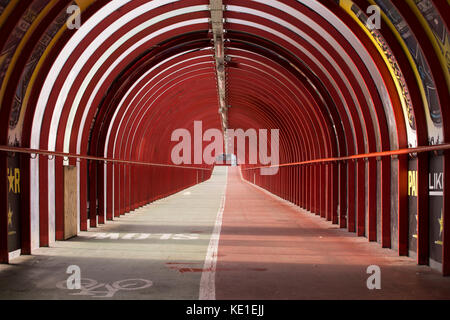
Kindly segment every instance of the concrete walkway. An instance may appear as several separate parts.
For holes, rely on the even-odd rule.
[[[450,278],[445,278],[427,266],[417,266],[413,259],[398,256],[394,251],[386,249],[339,228],[242,180],[237,167],[228,168],[228,181],[226,167],[217,167],[210,180],[147,206],[70,240],[56,243],[50,248],[41,248],[32,256],[21,256],[8,265],[0,265],[0,299],[195,299],[201,298],[234,299],[450,299]],[[83,290],[67,290],[66,285],[69,275],[65,272],[70,265],[79,266],[81,273]],[[368,265],[378,265],[381,270],[381,290],[368,290],[366,283],[369,276],[366,272]],[[224,209],[222,202],[224,194],[226,198]]]
[[[0,265],[0,299],[185,299],[199,299],[200,280],[211,236],[220,206],[226,180],[226,167],[217,167],[210,180],[125,215],[98,228],[94,228],[68,241],[58,241],[50,248],[39,248],[33,256],[21,256],[13,260],[10,265]],[[66,272],[69,265],[75,265],[80,267],[83,286],[86,290],[66,290],[66,283],[69,276]]]

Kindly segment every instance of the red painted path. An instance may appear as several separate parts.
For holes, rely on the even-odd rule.
[[[310,213],[304,211],[242,180],[237,167],[231,167],[229,171],[227,192],[218,252],[216,279],[216,299],[410,299],[450,299],[450,278],[444,278],[437,272],[426,266],[418,266],[413,259],[406,257],[399,257],[393,250],[383,249],[376,243],[369,243],[366,238],[360,238]],[[381,269],[381,290],[368,290],[366,283],[369,276],[366,272],[368,265],[378,265]]]

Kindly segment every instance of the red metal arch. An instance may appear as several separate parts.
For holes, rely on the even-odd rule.
[[[324,7],[331,9],[366,49],[390,97],[392,108],[387,114],[376,82],[360,54],[345,37],[318,13],[295,1],[281,0],[326,29],[340,47],[336,49],[324,36],[298,19],[266,3],[237,0],[228,0],[227,5],[240,6],[270,14],[296,26],[316,41],[326,52],[321,52],[298,34],[271,20],[250,12],[225,11],[226,53],[234,58],[226,67],[228,81],[229,121],[230,127],[255,128],[280,128],[283,132],[280,143],[283,163],[389,150],[394,146],[406,147],[406,130],[401,106],[394,83],[382,58],[375,47],[355,22],[333,2],[320,0]],[[161,14],[194,5],[206,5],[208,0],[188,0],[158,7],[129,21],[102,43],[80,69],[59,111],[57,98],[72,67],[90,43],[113,22],[148,1],[136,0],[128,3],[96,25],[73,50],[54,82],[41,125],[40,149],[49,148],[49,137],[55,138],[55,149],[62,152],[66,134],[70,135],[69,152],[113,157],[132,160],[136,159],[169,163],[170,133],[175,127],[187,127],[196,119],[203,119],[205,128],[220,127],[215,79],[214,59],[201,56],[204,52],[188,50],[207,47],[210,40],[207,10],[178,15],[161,21],[141,31],[116,48],[88,83],[76,111],[71,132],[65,131],[76,94],[99,57],[133,28]],[[340,224],[361,235],[365,234],[365,195],[368,197],[368,239],[376,241],[377,225],[377,171],[385,182],[394,176],[389,159],[383,157],[380,172],[374,158],[369,158],[367,179],[365,162],[315,163],[299,167],[281,167],[278,175],[271,177],[254,176],[255,182],[281,196],[337,223],[340,217]],[[90,204],[100,200],[98,209],[91,206],[91,226],[104,222],[103,211],[107,219],[197,182],[199,173],[191,171],[178,180],[181,168],[156,169],[134,165],[90,163]],[[402,2],[396,5],[430,54],[429,63],[438,88],[444,123],[449,117],[448,106],[449,99],[444,77],[432,45],[408,5]],[[66,31],[52,49],[43,64],[31,93],[24,128],[24,146],[30,146],[31,126],[40,89],[53,62],[73,32]],[[41,234],[41,245],[48,245],[48,199],[50,172],[46,158],[42,158],[39,165]],[[405,158],[399,158],[399,252],[405,254],[405,183]],[[142,44],[116,65],[105,80],[103,75],[127,49],[154,31],[197,18],[203,18],[206,22],[187,25],[166,32]],[[26,62],[38,40],[48,26],[69,2],[58,3],[41,22],[18,62]],[[381,190],[382,246],[390,247],[390,184]],[[2,121],[9,118],[13,94],[23,67],[18,64],[6,88],[5,103],[1,109]],[[426,129],[420,96],[412,93],[419,145],[426,143]],[[87,177],[88,164],[81,160],[81,228],[86,229]],[[450,239],[449,206],[444,202],[444,273],[449,273]],[[23,206],[24,226],[24,253],[29,252],[29,220],[29,202]],[[387,27],[382,32],[397,57],[405,56]],[[23,6],[15,9],[4,25],[13,28],[25,10]],[[412,92],[417,87],[407,63],[399,62]],[[55,186],[61,185],[63,160],[59,156],[55,160]],[[62,188],[55,187],[55,212],[62,212]],[[88,18],[108,2],[96,1],[82,16]],[[62,216],[56,213],[56,239],[62,238]],[[185,51],[183,55],[165,62],[142,79],[143,75],[156,64]],[[50,132],[53,114],[61,115],[56,132]],[[426,216],[422,214],[419,233],[423,239],[427,227]],[[387,123],[390,112],[395,116],[396,133]],[[148,186],[143,179],[150,176],[155,177],[158,186]],[[445,181],[449,180],[449,157],[445,153]],[[421,244],[419,264],[427,257],[426,248]],[[276,69],[281,76],[276,80],[266,76]],[[5,157],[1,157],[0,175],[6,167]],[[450,137],[448,128],[444,124],[445,142]],[[3,185],[0,190],[2,204],[6,193]],[[420,197],[420,208],[425,208],[426,198]],[[180,91],[189,102],[181,105]],[[292,186],[294,175],[299,175],[299,183]],[[29,164],[25,160],[24,171],[30,174]],[[5,249],[2,245],[0,259],[5,260]],[[367,5],[370,1],[356,0],[359,5]],[[422,169],[420,179],[425,180],[426,172]],[[421,157],[418,162],[426,164],[426,157]],[[181,70],[172,71],[177,62]],[[163,175],[170,178],[169,183],[162,180]],[[246,170],[244,177],[251,180],[250,174]],[[0,232],[6,227],[1,219]],[[205,64],[200,66],[188,57]],[[270,28],[277,33],[268,32],[263,28]],[[341,58],[339,52],[344,52],[347,58]],[[6,134],[0,135],[6,145]],[[104,80],[97,91],[97,83]],[[449,189],[446,181],[445,195]]]

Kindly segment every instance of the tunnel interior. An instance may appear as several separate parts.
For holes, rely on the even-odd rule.
[[[0,262],[8,263],[14,255],[29,255],[39,248],[48,247],[191,187],[209,180],[221,154],[235,155],[243,179],[338,227],[403,256],[409,256],[420,265],[428,265],[446,276],[450,275],[449,142],[450,138],[448,2],[439,0],[253,0],[142,0],[124,1],[84,0],[36,0],[32,1],[4,0],[0,2],[0,27],[3,34],[0,41],[0,175],[6,177],[0,184]],[[228,145],[233,133],[249,145]],[[68,225],[68,212],[75,216],[75,225]]]

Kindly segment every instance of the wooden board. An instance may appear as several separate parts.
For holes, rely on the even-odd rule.
[[[64,166],[64,239],[66,240],[77,235],[77,170],[76,166]]]

